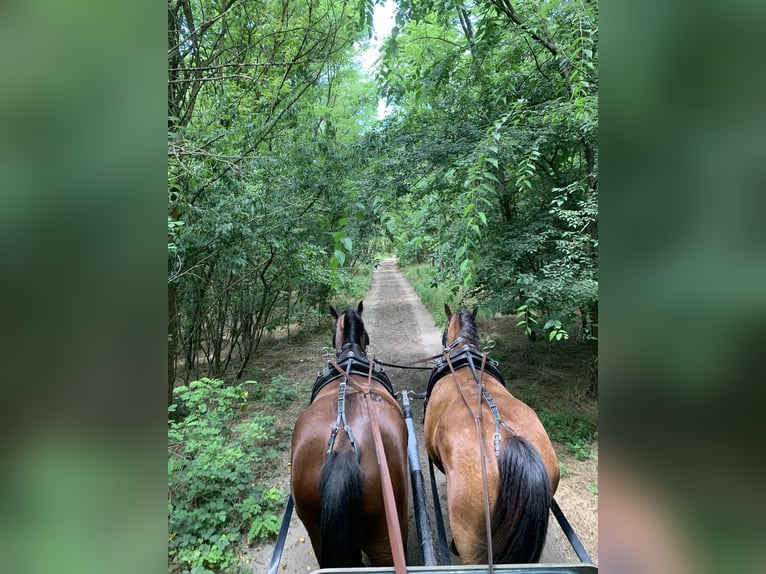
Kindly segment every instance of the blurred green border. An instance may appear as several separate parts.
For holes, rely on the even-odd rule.
[[[7,75],[0,88],[0,198],[1,310],[6,418],[13,439],[4,484],[2,554],[11,571],[136,572],[164,559],[166,477],[164,383],[165,313],[166,43],[166,15],[160,2],[32,2],[8,3],[0,20],[0,52]],[[764,530],[759,429],[766,296],[766,251],[764,247],[764,82],[761,45],[766,4],[748,0],[722,6],[708,2],[605,3],[601,9],[600,274],[601,471],[611,465],[642,484],[678,531],[699,571],[759,571]],[[605,487],[599,500],[602,510],[616,504]],[[602,565],[609,561],[607,528],[603,536]]]

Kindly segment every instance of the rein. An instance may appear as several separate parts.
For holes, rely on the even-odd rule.
[[[481,370],[477,373],[474,358],[478,358],[478,351],[475,356],[471,348],[471,344],[462,337],[457,337],[443,352],[443,359],[446,363],[464,402],[474,420],[479,445],[482,475],[483,493],[484,502],[489,574],[494,574],[491,519],[486,466],[486,449],[482,434],[483,424],[482,398],[486,401],[494,420],[495,428],[493,439],[495,457],[499,457],[500,435],[500,425],[514,434],[518,434],[512,427],[502,420],[495,402],[483,383],[483,375],[487,369],[490,375],[504,384],[501,374],[497,368],[497,363],[487,362],[487,352],[481,351]],[[454,354],[459,370],[468,366],[480,391],[477,412],[472,408],[465,394],[456,377],[456,369],[452,360]],[[436,384],[441,377],[432,382]],[[462,344],[462,348],[457,348]]]
[[[393,363],[389,363],[381,361],[376,361],[381,365],[396,368],[405,369],[428,370],[432,370],[432,367],[417,367],[412,365],[443,358],[445,352],[451,351],[454,348],[461,342],[465,342],[463,338],[459,337],[446,349],[441,352],[428,357],[410,362],[403,365]],[[488,350],[495,347],[495,341],[489,341],[488,345],[484,349]]]
[[[425,370],[431,370],[431,367],[422,367],[412,366],[432,360],[440,358],[443,355],[440,353],[426,358],[413,361],[404,365],[397,364],[393,363],[389,363],[381,361],[377,361],[380,365],[396,368],[402,369]]]
[[[481,429],[482,417],[481,399],[483,394],[479,394],[478,414],[472,409],[468,400],[464,393],[462,388],[457,380],[456,372],[450,358],[450,353],[446,352],[445,357],[455,380],[456,385],[466,406],[473,417],[479,443],[481,466],[482,473],[483,495],[485,511],[485,521],[487,537],[487,550],[488,568],[489,574],[494,574],[491,520],[486,464],[486,455],[484,442]],[[480,374],[478,376],[472,358],[469,354],[469,364],[473,375],[480,388],[484,389],[482,381],[486,359],[486,353],[482,353],[482,362]]]
[[[371,389],[374,360],[369,361],[369,367],[366,390],[340,368],[333,358],[329,363],[344,377],[341,383],[345,393],[345,385],[347,381],[363,395],[369,416],[373,433],[377,461],[381,476],[381,483],[388,534],[393,557],[396,574],[406,574],[407,570],[401,533],[391,479],[378,421],[374,411],[370,394]],[[346,425],[347,432],[351,440],[350,428]],[[339,406],[341,401],[339,394]],[[350,366],[346,368],[350,370]]]

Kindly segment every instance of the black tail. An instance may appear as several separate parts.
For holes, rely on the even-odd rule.
[[[362,498],[362,470],[353,450],[344,450],[337,452],[333,452],[326,461],[321,474],[320,483],[321,512],[320,519],[320,550],[321,554],[318,558],[321,568],[349,567],[362,566],[360,549],[353,541],[354,534],[361,526],[360,513]]]
[[[528,440],[515,436],[504,439],[498,460],[499,468],[499,487],[498,498],[492,514],[493,552],[493,562],[500,564],[510,564],[533,563],[539,561],[547,532],[552,496],[550,480],[545,466],[536,448]]]

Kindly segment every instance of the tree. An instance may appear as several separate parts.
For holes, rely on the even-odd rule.
[[[564,0],[518,5],[507,0],[419,2],[400,0],[396,27],[385,43],[374,83],[354,61],[354,46],[369,34],[374,1],[310,0],[269,0],[253,3],[231,0],[172,0],[168,5],[168,146],[169,154],[168,273],[168,401],[176,375],[241,376],[266,330],[293,320],[307,320],[347,279],[346,268],[372,259],[376,250],[391,246],[403,259],[434,264],[438,281],[493,310],[533,309],[554,339],[573,333],[595,341],[597,334],[598,171],[597,112],[597,4]],[[375,83],[395,112],[381,122],[375,120]]]
[[[444,283],[497,310],[511,312],[525,304],[534,307],[555,338],[570,331],[595,341],[597,318],[597,199],[598,195],[597,96],[597,4],[560,1],[516,5],[507,0],[483,2],[400,3],[397,33],[387,42],[379,78],[385,94],[399,111],[378,137],[385,140],[396,169],[388,176],[397,180],[396,190],[385,189],[389,229],[402,255],[418,260],[429,251]],[[409,208],[428,205],[428,210]]]
[[[337,189],[338,173],[344,173],[348,153],[343,142],[354,138],[374,108],[374,96],[351,65],[352,44],[363,31],[346,2],[328,0],[247,2],[236,0],[176,0],[168,3],[168,80],[169,220],[168,358],[169,402],[179,361],[187,379],[202,366],[210,377],[222,374],[236,363],[235,376],[240,377],[266,329],[273,326],[275,315],[288,316],[298,302],[311,306],[327,299],[332,277],[320,276],[319,269],[353,242],[343,241],[339,250],[331,233],[348,214],[347,188]],[[344,86],[357,86],[345,95]]]

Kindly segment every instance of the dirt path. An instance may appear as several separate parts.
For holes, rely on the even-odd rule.
[[[369,353],[384,362],[403,364],[437,353],[441,350],[441,335],[432,318],[409,283],[400,271],[394,258],[382,262],[374,272],[371,289],[365,298],[363,318],[370,336]],[[307,535],[301,521],[293,514],[279,570],[283,574],[303,574],[319,568]],[[578,562],[566,539],[553,518],[541,562],[552,563]],[[434,512],[430,489],[427,459],[422,441],[423,402],[418,400],[412,400],[413,418],[419,443],[421,464],[427,486],[426,501],[435,542],[436,534]],[[418,392],[425,392],[429,371],[406,370],[386,368],[396,391],[407,390]],[[252,572],[266,572],[275,544],[269,543],[252,549],[247,558]],[[407,549],[408,565],[423,565],[412,506],[410,502],[410,522]],[[436,474],[442,509],[446,521],[446,483],[443,475],[437,470]],[[452,564],[460,564],[459,558],[451,555]],[[289,479],[285,476],[283,488],[289,489]],[[557,495],[559,502],[566,511],[567,507]],[[452,539],[446,524],[448,540]]]

